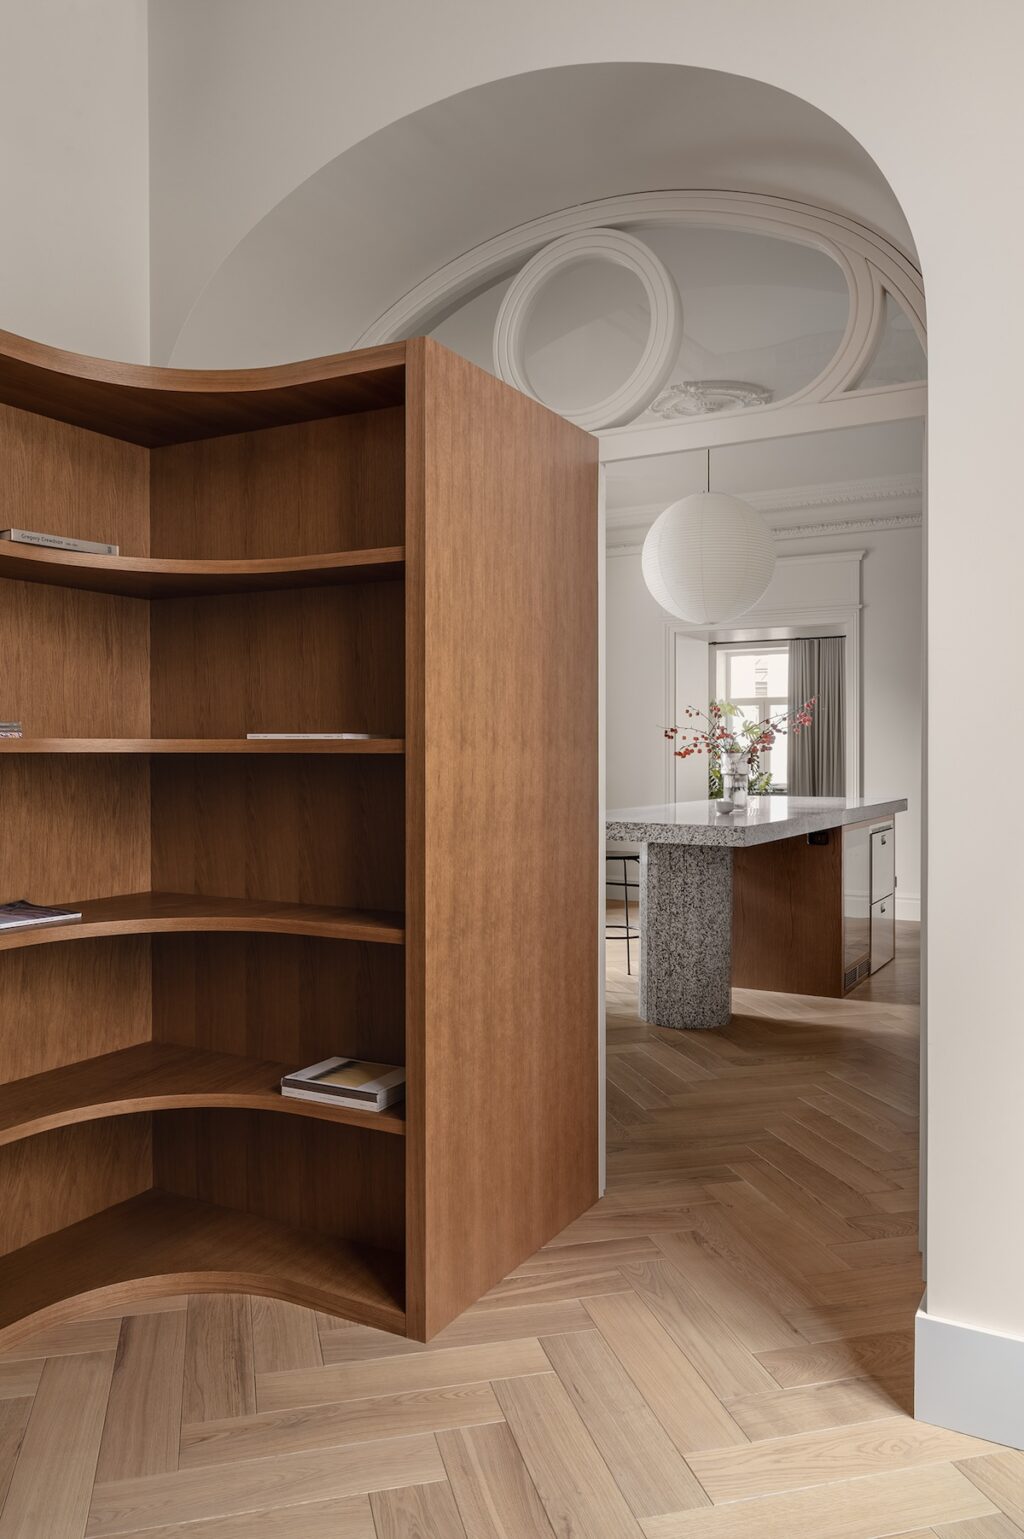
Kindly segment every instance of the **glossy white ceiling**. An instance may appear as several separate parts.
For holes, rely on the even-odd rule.
[[[846,130],[803,100],[753,80],[672,65],[602,64],[547,70],[503,80],[452,97],[402,119],[333,160],[289,195],[241,241],[200,294],[166,361],[185,367],[249,366],[346,349],[388,306],[442,265],[512,226],[574,204],[630,192],[664,189],[723,189],[770,193],[828,207],[869,225],[913,255],[910,235],[896,198],[873,162]]]

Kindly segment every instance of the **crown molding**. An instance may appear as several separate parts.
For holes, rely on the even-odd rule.
[[[777,541],[916,528],[922,525],[923,484],[920,475],[897,475],[753,493],[736,493],[764,516]],[[606,512],[608,554],[633,554],[640,551],[646,532],[665,506],[659,502]]]

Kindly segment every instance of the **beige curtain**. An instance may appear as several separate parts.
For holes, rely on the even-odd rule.
[[[789,735],[788,793],[797,796],[844,796],[846,755],[845,730],[845,637],[827,637],[790,641],[789,702],[791,711],[815,697],[814,726]]]

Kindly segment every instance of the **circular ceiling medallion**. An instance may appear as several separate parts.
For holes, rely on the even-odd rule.
[[[653,402],[649,410],[660,416],[668,419],[702,415],[766,405],[774,398],[770,388],[746,381],[709,379],[675,383],[666,388]]]
[[[494,336],[494,365],[499,377],[591,432],[626,424],[648,408],[664,386],[677,360],[682,334],[682,308],[674,280],[660,259],[641,240],[612,228],[594,228],[569,234],[544,247],[517,274],[506,292],[496,320]],[[551,279],[573,267],[598,260],[626,270],[642,284],[649,315],[649,327],[639,360],[619,387],[599,401],[577,409],[566,409],[554,400],[543,400],[531,384],[525,345],[528,321],[541,293]]]

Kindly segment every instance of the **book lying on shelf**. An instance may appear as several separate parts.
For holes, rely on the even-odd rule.
[[[42,925],[67,923],[82,920],[82,912],[53,907],[34,905],[25,900],[17,901],[0,906],[0,931],[38,926]]]
[[[21,721],[10,721],[8,722],[0,722],[0,738],[20,738],[23,734]]]
[[[28,530],[12,529],[0,530],[0,539],[18,543],[44,547],[65,551],[106,555],[119,555],[119,546],[113,543],[98,542]]]
[[[405,1068],[339,1057],[333,1057],[287,1075],[281,1079],[281,1093],[285,1096],[327,1104],[341,1105],[372,1111],[381,1111],[403,1098],[406,1075]]]
[[[255,732],[246,734],[247,740],[301,741],[340,740],[373,740],[384,735],[378,734],[346,732],[288,733],[284,732]]]

